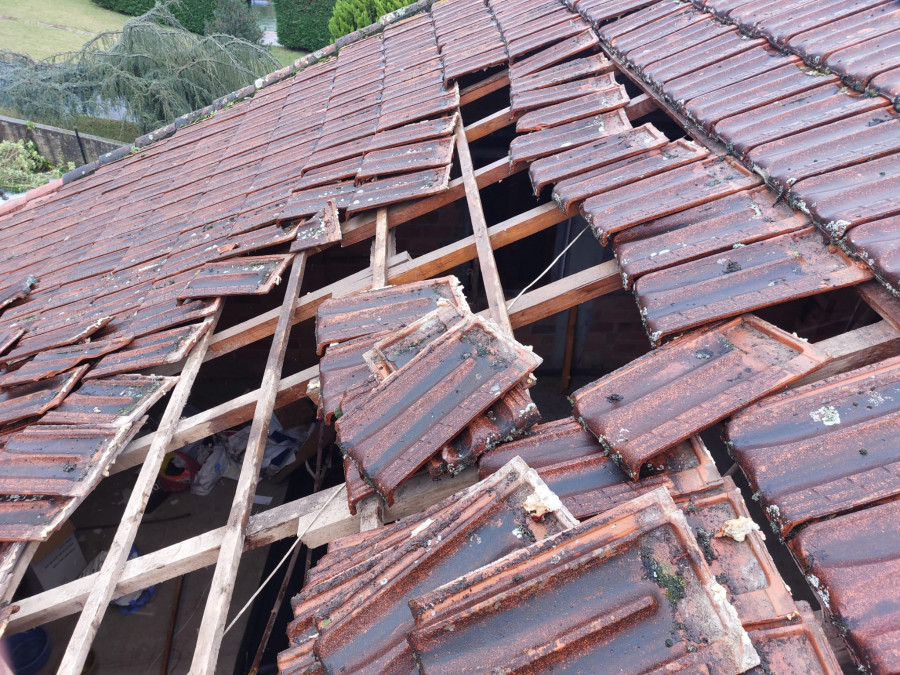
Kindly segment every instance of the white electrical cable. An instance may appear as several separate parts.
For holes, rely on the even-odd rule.
[[[586,226],[563,250],[551,263],[546,269],[542,272],[527,286],[507,305],[507,310],[511,309],[516,302],[544,276],[549,272],[550,272],[554,265],[557,263],[588,228],[590,226]]]
[[[269,575],[262,583],[224,630],[223,636],[228,633],[242,615],[250,606],[263,589],[274,576],[281,567],[288,559],[293,551],[324,510],[336,495],[344,491],[340,489],[336,489],[319,508],[313,517],[308,523],[302,532],[298,533],[297,538],[282,558]]]

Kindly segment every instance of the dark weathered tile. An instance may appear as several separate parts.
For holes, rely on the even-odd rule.
[[[758,185],[760,180],[741,166],[727,159],[715,158],[679,167],[606,192],[581,204],[581,211],[591,226],[598,239],[605,245],[611,236],[636,225],[681,211]]]
[[[662,668],[667,671],[704,669],[711,673],[739,673],[759,662],[734,610],[722,596],[680,512],[662,488],[526,548],[409,602],[417,624],[407,637],[422,673],[500,669],[529,672],[563,669],[584,672],[647,672]]]
[[[654,342],[665,336],[678,333],[710,322],[804,297],[858,284],[873,278],[870,272],[847,257],[814,227],[755,242],[721,253],[717,253],[643,276],[636,281],[634,290],[644,323]]]
[[[726,435],[734,454],[765,507],[769,518],[783,535],[810,519],[825,518],[900,494],[900,454],[894,442],[900,429],[900,360],[895,358],[766,399],[742,412],[728,423]]]
[[[669,268],[716,253],[729,252],[738,245],[745,245],[799,229],[809,224],[809,220],[783,203],[776,203],[776,196],[764,186],[734,194],[626,230],[614,238],[613,245],[626,288],[631,286],[637,278],[649,273]]]
[[[347,571],[357,579],[315,610],[318,635],[313,651],[330,672],[380,672],[399,669],[414,670],[415,663],[404,636],[414,625],[407,603],[412,598],[500,558],[505,554],[573,526],[577,523],[533,472],[522,461],[515,461],[498,473],[442,502],[417,518],[417,525],[401,543],[386,551],[368,569]],[[541,519],[533,519],[528,508],[532,505],[549,507],[549,512]],[[340,585],[345,581],[339,575],[318,587],[317,593],[328,592],[330,584]]]
[[[354,409],[344,413],[336,424],[339,445],[357,464],[360,470],[390,505],[397,487],[422,466],[473,419],[537,367],[539,358],[479,319],[473,317],[461,322],[432,342],[403,368],[366,395]]]
[[[893,501],[835,518],[812,524],[797,535],[791,542],[791,547],[810,584],[842,634],[856,660],[869,672],[881,675],[898,671],[900,667],[900,634],[897,629],[899,610],[895,601],[897,576],[900,572],[900,540],[896,535],[900,526],[900,501]]]
[[[458,280],[452,276],[378,289],[327,300],[318,308],[316,319],[317,350],[321,354],[327,345],[383,331],[402,328],[437,308],[443,300],[463,309],[469,309]]]
[[[772,393],[822,366],[830,356],[750,314],[706,330],[695,332],[661,347],[574,393],[574,416],[605,444],[614,460],[633,478],[637,478],[644,462],[762,397]]]

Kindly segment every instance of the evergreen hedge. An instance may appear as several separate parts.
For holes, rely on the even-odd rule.
[[[170,4],[169,8],[181,24],[190,31],[199,34],[203,34],[207,22],[212,20],[218,5],[217,0],[176,0]],[[93,0],[94,3],[107,9],[134,16],[142,15],[152,9],[156,4],[156,0]]]
[[[274,0],[278,39],[279,43],[285,47],[307,51],[314,51],[326,46],[331,42],[329,34],[328,24],[335,6],[335,0]]]
[[[328,24],[328,28],[332,38],[335,40],[356,30],[373,24],[381,17],[413,2],[415,0],[336,0],[331,18]]]

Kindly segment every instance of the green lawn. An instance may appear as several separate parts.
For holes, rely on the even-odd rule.
[[[57,53],[77,50],[99,32],[120,29],[128,17],[119,13],[100,8],[89,0],[0,0],[0,48],[25,53],[38,60]]]

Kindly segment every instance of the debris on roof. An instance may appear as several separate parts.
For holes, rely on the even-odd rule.
[[[343,412],[336,424],[338,442],[344,453],[352,458],[363,475],[389,504],[393,504],[393,494],[397,487],[420,468],[478,416],[535,369],[540,362],[538,357],[501,333],[482,319],[471,315],[428,343],[407,363],[361,398],[352,409]]]

